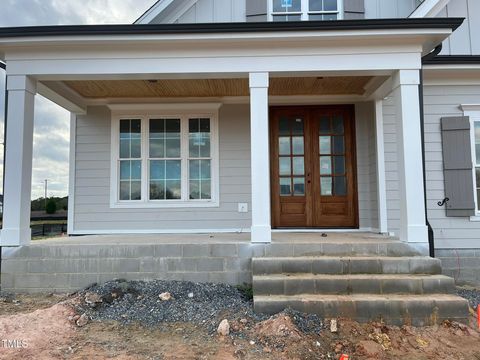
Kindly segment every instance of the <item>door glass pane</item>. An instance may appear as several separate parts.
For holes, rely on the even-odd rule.
[[[294,178],[293,180],[294,196],[304,196],[305,194],[305,178]]]
[[[334,177],[334,185],[335,195],[338,196],[344,196],[347,194],[346,183],[346,177],[344,176]]]
[[[279,159],[279,171],[280,175],[286,176],[290,176],[291,174],[291,158],[289,157],[282,157],[280,158]]]
[[[330,177],[321,177],[321,195],[324,196],[331,196],[332,194],[332,178]]]
[[[280,137],[279,140],[279,155],[290,155],[290,137]]]
[[[344,124],[343,117],[339,116],[337,116],[333,118],[333,133],[336,134],[343,134],[344,132]]]
[[[303,175],[305,174],[304,165],[304,158],[302,157],[294,157],[293,160],[293,174],[296,175]]]
[[[336,175],[340,175],[345,174],[345,157],[343,156],[336,156],[334,159],[334,174]]]
[[[333,145],[334,154],[341,154],[345,153],[345,149],[344,138],[343,136],[335,136],[333,137],[334,147]]]
[[[304,153],[304,138],[302,137],[294,137],[292,138],[293,146],[293,154],[296,155],[303,155]]]
[[[280,178],[280,195],[283,196],[290,196],[291,194],[291,178]]]
[[[320,150],[320,154],[330,154],[331,152],[331,137],[329,136],[320,136],[319,139]]]
[[[279,121],[279,134],[283,136],[290,136],[289,118],[282,117]]]
[[[298,135],[303,136],[304,132],[304,124],[303,119],[299,118],[292,120],[292,135]]]
[[[332,170],[331,157],[329,156],[321,156],[320,159],[320,174],[323,175],[330,175],[332,174]]]
[[[330,118],[328,117],[321,117],[319,121],[319,130],[320,134],[328,134],[331,132],[330,123]]]

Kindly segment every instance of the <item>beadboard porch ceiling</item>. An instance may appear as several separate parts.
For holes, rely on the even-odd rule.
[[[231,79],[179,79],[157,80],[99,80],[77,81],[64,81],[65,85],[86,99],[119,98],[147,98],[166,97],[170,98],[193,97],[220,97],[249,96],[249,86],[248,79],[239,78]],[[274,96],[313,95],[364,95],[368,83],[374,78],[370,76],[339,76],[335,77],[279,77],[270,79],[269,95]]]

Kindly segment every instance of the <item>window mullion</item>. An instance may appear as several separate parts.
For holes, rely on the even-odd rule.
[[[182,201],[189,201],[189,142],[188,119],[186,116],[182,116],[181,119],[181,164],[182,172],[181,176],[182,196]]]
[[[309,0],[301,0],[301,8],[302,12],[301,19],[303,21],[308,21],[309,19],[308,13],[309,7]]]
[[[149,202],[149,191],[148,193],[149,185],[149,139],[149,119],[142,116],[141,121],[141,182],[141,202]]]

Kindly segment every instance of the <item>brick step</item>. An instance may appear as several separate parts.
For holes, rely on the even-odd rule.
[[[303,295],[283,296],[279,295],[269,296],[254,296],[254,308],[257,313],[270,314],[276,314],[288,308],[307,313],[314,313],[323,318],[348,318],[360,322],[365,322],[381,320],[388,324],[397,325],[429,326],[442,323],[446,319],[464,323],[468,322],[468,301],[458,296],[441,294],[429,295],[379,295],[358,294],[354,295]]]
[[[409,275],[399,274],[377,275],[326,275],[322,274],[318,275],[310,274],[274,274],[272,275],[257,275],[253,277],[253,287],[255,295],[292,295],[305,294],[346,295],[359,293],[366,294],[411,294],[415,295],[441,293],[446,294],[450,294],[454,292],[455,288],[454,280],[449,277],[441,275]]]
[[[259,275],[291,273],[332,274],[433,274],[431,275],[441,274],[441,263],[439,259],[419,256],[412,257],[334,257],[320,256],[322,257],[287,257],[265,258],[252,258],[252,269],[253,275]]]

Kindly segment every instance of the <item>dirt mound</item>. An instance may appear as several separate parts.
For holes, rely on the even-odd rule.
[[[70,322],[68,318],[74,316],[74,310],[67,306],[60,303],[49,308],[37,310],[31,313],[0,316],[0,327],[1,341],[0,346],[1,350],[0,355],[0,359],[51,359],[56,357],[63,353],[62,349],[67,348],[70,341],[75,334],[74,326]]]
[[[255,331],[258,337],[288,337],[291,339],[301,339],[301,334],[295,325],[290,317],[285,315],[286,314],[281,313],[267,320],[263,321],[259,323],[255,326]]]

